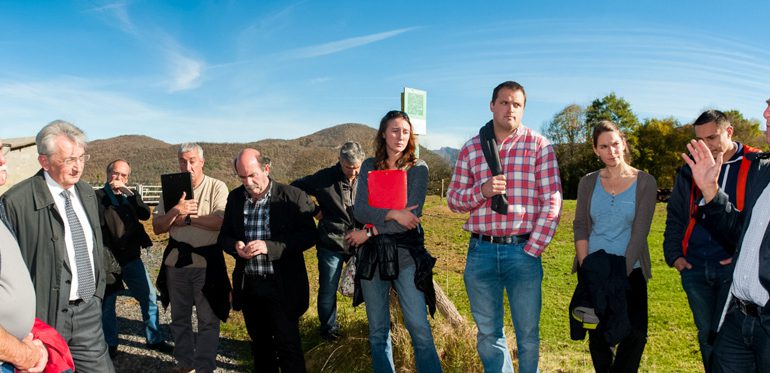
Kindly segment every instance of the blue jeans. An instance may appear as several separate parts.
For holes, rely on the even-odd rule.
[[[469,244],[464,279],[473,317],[478,328],[477,339],[477,347],[485,372],[513,372],[512,360],[508,350],[504,330],[503,290],[507,291],[511,314],[517,342],[520,373],[538,372],[539,344],[539,326],[541,307],[541,286],[543,274],[541,258],[528,255],[523,250],[524,244],[495,244],[472,238]]]
[[[317,299],[317,306],[320,325],[320,332],[322,335],[337,331],[339,328],[337,321],[337,299],[336,295],[342,269],[344,263],[348,256],[342,253],[318,247],[317,252],[319,275],[319,287]]]
[[[770,372],[770,331],[762,327],[759,318],[745,315],[735,305],[731,305],[719,332],[713,347],[712,364],[713,371],[719,373],[732,373],[753,372],[766,373]]]
[[[416,288],[414,281],[415,266],[412,262],[411,265],[399,268],[399,276],[392,283],[396,290],[398,295],[405,324],[410,335],[415,354],[416,367],[418,372],[442,372],[441,364],[436,351],[430,325],[427,319],[427,310],[424,294]],[[377,373],[384,372],[396,372],[392,354],[392,346],[390,330],[389,294],[391,288],[391,281],[381,281],[379,275],[379,271],[375,271],[374,277],[370,280],[360,280],[363,293],[369,326],[369,340],[371,348],[373,371]]]
[[[135,259],[125,264],[121,267],[122,273],[122,279],[128,288],[128,294],[139,301],[143,320],[145,325],[145,336],[148,344],[155,344],[165,341],[160,330],[156,295],[156,291],[153,286],[145,267],[141,259]],[[118,333],[116,311],[116,300],[119,293],[115,292],[105,296],[103,306],[102,320],[105,339],[108,346],[118,346]]]
[[[726,292],[729,288],[729,284],[732,274],[732,265],[723,266],[717,261],[703,261],[691,260],[692,269],[684,270],[680,273],[683,288],[687,296],[688,300],[698,332],[698,339],[704,367],[708,367],[712,349],[712,345],[709,341],[709,335],[721,315],[722,310],[719,306],[719,298],[720,292]]]
[[[15,368],[12,364],[8,363],[3,363],[1,364],[0,365],[0,373],[15,373]]]

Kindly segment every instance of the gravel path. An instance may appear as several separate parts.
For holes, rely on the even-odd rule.
[[[116,308],[118,317],[119,343],[118,354],[114,362],[117,373],[142,372],[167,372],[176,366],[173,356],[147,349],[144,334],[144,329],[139,304],[134,298],[126,296],[118,296]],[[243,351],[245,342],[220,337],[220,342],[217,360],[217,372],[223,373],[232,372],[243,372],[247,370],[238,364],[237,351]],[[152,279],[156,279],[161,259],[163,247],[157,242],[154,247],[148,250],[143,250],[142,259]],[[173,343],[170,330],[168,326],[171,317],[170,308],[165,311],[159,301],[159,315],[161,322],[161,328],[169,343]],[[193,315],[193,323],[195,328],[195,319]]]

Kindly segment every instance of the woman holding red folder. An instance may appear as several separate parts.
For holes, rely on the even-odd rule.
[[[382,118],[375,140],[375,157],[364,161],[361,168],[354,207],[354,216],[358,221],[367,225],[366,231],[355,231],[346,236],[350,244],[360,246],[356,255],[357,265],[354,305],[365,302],[369,328],[369,341],[372,353],[372,365],[375,373],[395,371],[390,331],[389,295],[391,287],[395,287],[400,303],[404,321],[411,338],[414,351],[417,372],[441,372],[442,368],[435,347],[426,309],[430,308],[431,316],[435,311],[435,295],[432,283],[432,270],[435,260],[424,247],[424,233],[420,224],[420,218],[427,190],[428,168],[425,162],[416,158],[414,136],[408,115],[400,111],[390,111]],[[369,173],[384,170],[400,170],[406,173],[407,207],[373,207],[369,195]],[[391,188],[404,188],[404,185],[392,185]]]

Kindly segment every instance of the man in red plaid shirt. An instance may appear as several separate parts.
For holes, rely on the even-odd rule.
[[[486,372],[513,372],[513,364],[508,350],[503,327],[503,291],[507,290],[518,349],[519,371],[524,373],[537,371],[539,351],[539,323],[541,307],[541,286],[543,271],[540,255],[553,237],[559,220],[562,201],[561,186],[555,154],[549,142],[541,135],[521,124],[526,102],[526,94],[523,87],[515,82],[507,81],[494,88],[490,109],[494,117],[488,124],[489,142],[499,154],[499,175],[494,177],[482,150],[483,138],[475,136],[461,148],[447,195],[448,206],[452,211],[471,214],[463,228],[471,233],[464,278],[472,314],[478,328],[477,347]],[[493,208],[494,197],[501,203]]]

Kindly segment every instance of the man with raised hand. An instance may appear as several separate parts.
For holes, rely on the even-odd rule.
[[[743,210],[738,210],[718,182],[724,155],[720,152],[714,157],[705,142],[692,140],[687,146],[691,156],[682,154],[682,158],[692,170],[693,179],[703,194],[704,205],[700,209],[703,214],[703,223],[716,235],[727,241],[736,242],[736,250],[732,258],[734,269],[728,285],[729,292],[720,298],[722,312],[716,327],[718,331],[713,348],[711,367],[715,372],[770,372],[770,229],[770,162],[766,153],[750,154],[752,160],[748,175],[748,186]]]
[[[665,259],[668,264],[679,271],[683,288],[686,294],[698,332],[698,340],[704,367],[709,371],[709,360],[714,336],[713,321],[721,315],[717,304],[720,294],[728,290],[729,280],[732,275],[731,257],[735,250],[735,242],[722,240],[710,232],[700,221],[702,214],[698,212],[703,203],[701,191],[694,185],[691,169],[686,164],[678,171],[671,196],[667,204],[667,215],[663,246]],[[739,209],[743,209],[750,161],[746,155],[760,150],[732,140],[733,128],[726,115],[718,110],[706,110],[693,123],[695,139],[705,141],[713,157],[720,153],[726,161],[722,165],[719,176],[719,183],[731,202]]]

